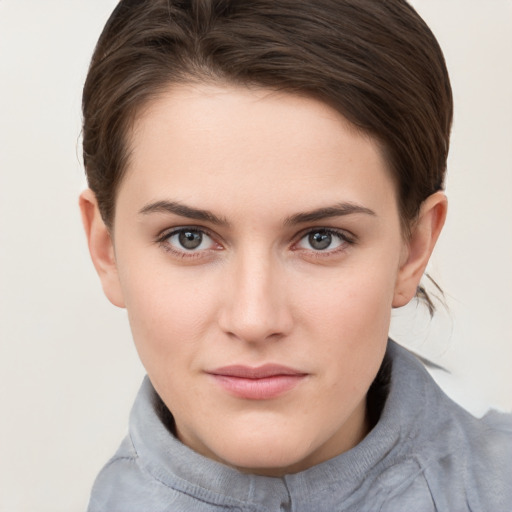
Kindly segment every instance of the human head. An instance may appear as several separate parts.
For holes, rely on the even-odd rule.
[[[452,116],[451,90],[443,55],[432,32],[405,0],[198,0],[184,1],[162,0],[122,0],[115,9],[99,40],[92,60],[83,95],[83,139],[84,159],[89,185],[95,194],[106,226],[113,227],[116,194],[129,158],[129,135],[131,126],[138,113],[153,99],[172,84],[211,83],[260,86],[266,88],[304,94],[321,100],[337,110],[353,125],[379,142],[397,187],[400,214],[405,233],[418,212],[422,201],[443,186]]]
[[[154,387],[173,414],[178,438],[200,453],[248,470],[263,469],[270,474],[299,471],[353,447],[368,432],[365,397],[383,359],[392,306],[400,306],[412,298],[445,217],[444,195],[433,193],[442,186],[442,172],[438,166],[423,167],[411,183],[392,170],[396,162],[405,173],[413,168],[410,154],[434,161],[425,143],[408,144],[408,151],[398,151],[414,130],[403,114],[414,107],[394,91],[392,110],[382,103],[390,86],[385,79],[376,80],[364,60],[377,61],[368,50],[347,57],[345,68],[330,57],[331,51],[315,53],[294,28],[298,40],[283,50],[278,34],[286,38],[288,17],[278,26],[271,45],[265,31],[273,24],[276,2],[246,5],[257,20],[268,9],[274,13],[258,23],[243,58],[233,33],[221,42],[195,3],[187,23],[170,23],[176,34],[163,36],[156,20],[147,21],[148,32],[136,46],[142,53],[136,57],[115,17],[107,27],[119,48],[105,54],[101,39],[90,74],[102,80],[88,80],[84,97],[84,151],[91,189],[82,195],[82,211],[92,256],[108,297],[116,305],[127,308],[135,344]],[[294,373],[293,390],[268,397],[268,389],[238,393],[237,388],[225,393],[216,385],[225,381],[226,372],[266,372],[284,364]],[[137,13],[131,20],[135,40],[144,31],[147,9],[121,3],[118,12]],[[233,16],[232,32],[250,33],[241,15],[242,3],[229,10],[224,2],[222,11]],[[195,27],[195,35],[168,54],[164,43],[182,38],[184,25]],[[160,8],[165,27],[182,11]],[[429,118],[421,101],[417,103],[416,122]],[[325,47],[326,29],[318,30],[316,50]],[[212,48],[208,58],[196,56],[202,44]],[[310,247],[317,234],[329,249]],[[296,25],[311,24],[305,8]],[[370,38],[369,19],[358,22]],[[182,238],[193,242],[199,245],[185,248]],[[283,11],[291,16],[295,2]],[[282,56],[295,53],[286,65]],[[90,93],[97,103],[91,112]],[[381,53],[382,63],[392,52]],[[227,38],[236,41],[227,49]],[[355,44],[352,36],[346,49]]]

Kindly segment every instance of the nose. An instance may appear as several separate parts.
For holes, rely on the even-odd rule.
[[[286,279],[283,268],[280,262],[268,255],[263,256],[253,252],[239,257],[230,265],[229,276],[225,283],[223,294],[223,303],[219,318],[219,325],[222,331],[230,336],[249,343],[257,343],[272,339],[277,340],[289,334],[292,327],[292,315],[285,283]]]

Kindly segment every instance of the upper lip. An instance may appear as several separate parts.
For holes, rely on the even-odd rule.
[[[242,365],[232,365],[222,367],[206,372],[213,375],[250,379],[259,379],[280,376],[299,376],[306,375],[306,372],[281,365],[275,364],[265,364],[265,365],[254,367]]]

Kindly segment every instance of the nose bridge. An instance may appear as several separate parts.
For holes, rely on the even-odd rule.
[[[235,256],[231,269],[231,277],[223,310],[221,314],[221,328],[231,335],[248,342],[257,342],[286,335],[291,327],[291,318],[286,293],[282,286],[284,280],[283,269],[279,260],[271,251],[259,250],[246,250]]]

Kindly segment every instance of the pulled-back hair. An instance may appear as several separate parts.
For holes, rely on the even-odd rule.
[[[121,0],[108,21],[95,49],[83,93],[83,155],[89,186],[96,195],[102,217],[109,228],[113,225],[116,193],[128,163],[130,130],[137,115],[145,105],[173,84],[195,82],[258,86],[308,95],[329,104],[361,131],[371,136],[379,143],[397,188],[400,214],[405,230],[415,218],[424,199],[443,187],[453,109],[450,83],[441,49],[429,28],[405,0]]]

